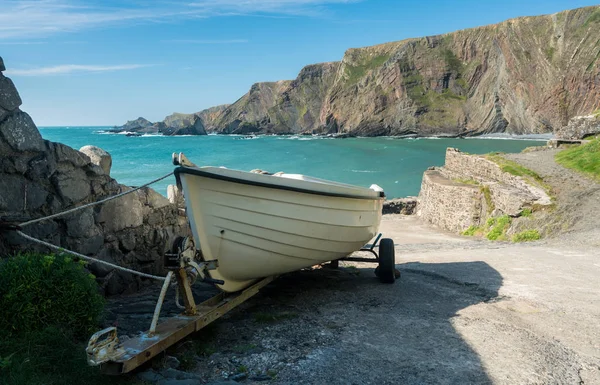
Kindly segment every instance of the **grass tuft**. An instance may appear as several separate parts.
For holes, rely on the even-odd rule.
[[[532,209],[526,208],[522,210],[520,214],[521,217],[530,217],[532,214]]]
[[[490,231],[486,234],[486,238],[490,240],[497,240],[499,241],[507,239],[506,232],[510,226],[512,221],[509,216],[505,215],[497,218],[489,218],[493,220],[491,221],[488,220],[488,226],[490,226]]]
[[[525,242],[539,240],[541,237],[540,233],[536,230],[525,230],[525,231],[513,235],[512,240],[514,242]]]
[[[600,182],[600,137],[597,137],[583,145],[566,149],[556,154],[555,158],[557,162],[563,166],[577,171]]]

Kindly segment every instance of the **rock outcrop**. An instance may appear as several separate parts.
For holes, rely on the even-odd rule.
[[[443,35],[418,38],[347,51],[341,62],[310,65],[303,69],[295,80],[254,84],[248,93],[223,111],[209,131],[225,133],[346,133],[351,135],[372,136],[382,135],[463,136],[502,132],[514,134],[547,133],[565,125],[571,117],[588,113],[598,106],[600,95],[600,60],[598,44],[600,37],[600,7],[594,6],[537,17],[523,17],[488,26],[459,31]]]
[[[158,132],[164,135],[205,135],[207,134],[201,118],[196,114],[188,114],[174,113],[168,116],[161,122],[155,124],[158,128]]]
[[[153,123],[141,117],[133,121],[128,121],[124,126],[113,128],[110,132],[120,133],[125,132],[137,134],[160,134],[169,136],[178,135],[207,135],[207,129],[214,129],[215,123],[220,117],[222,113],[229,105],[220,105],[191,114],[178,113],[174,113],[168,116],[162,121]]]
[[[384,202],[382,212],[384,215],[389,214],[394,214],[411,215],[415,214],[416,210],[417,202],[417,197],[411,197],[393,199],[391,200],[387,200]]]
[[[441,168],[432,167],[424,173],[417,208],[417,214],[426,221],[444,229],[456,232],[461,232],[472,226],[476,227],[485,224],[488,218],[506,215],[513,217],[520,215],[524,210],[552,205],[551,199],[543,187],[524,178],[504,171],[500,165],[484,156],[466,154],[452,148],[447,148],[445,166]]]
[[[46,216],[126,191],[131,188],[120,184],[109,176],[110,166],[110,156],[100,149],[85,146],[82,153],[60,143],[51,142],[43,139],[29,115],[19,109],[21,99],[12,81],[0,72],[0,220],[19,223],[27,220]],[[175,236],[188,234],[187,220],[181,216],[177,207],[152,189],[146,188],[99,206],[87,208],[69,215],[27,226],[22,230],[35,237],[59,246],[148,273],[161,273],[163,253],[170,247]],[[89,269],[98,279],[107,294],[135,291],[141,282],[137,277],[96,264],[90,264]],[[47,251],[44,247],[29,243],[13,232],[0,232],[0,255],[4,256],[20,250],[34,250]]]
[[[140,117],[134,120],[128,121],[122,126],[115,129],[121,131],[134,132],[138,132],[148,130],[152,127],[153,123],[142,117]]]
[[[569,120],[569,124],[556,130],[554,134],[556,140],[565,140],[569,141],[582,140],[590,136],[596,135],[600,134],[600,111],[597,113],[585,116],[577,116]]]

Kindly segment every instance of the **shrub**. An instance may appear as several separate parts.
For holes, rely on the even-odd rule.
[[[40,331],[52,326],[57,326],[70,331],[75,336],[86,336],[97,329],[99,318],[103,309],[104,300],[98,291],[94,276],[85,271],[82,263],[76,263],[68,256],[60,255],[19,254],[0,261],[0,329],[4,334],[17,335]]]
[[[520,233],[513,235],[512,240],[514,242],[523,242],[539,240],[541,237],[540,233],[536,230],[527,230]]]
[[[506,232],[510,226],[511,222],[511,218],[506,215],[496,218],[492,218],[493,222],[488,221],[488,226],[492,226],[490,230],[486,236],[488,240],[505,240],[506,236]]]
[[[460,234],[467,236],[474,236],[480,229],[479,227],[472,225],[467,229],[465,230]]]

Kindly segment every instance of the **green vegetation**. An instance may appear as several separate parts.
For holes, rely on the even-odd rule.
[[[70,257],[63,255],[20,254],[9,258],[0,266],[0,331],[11,337],[41,331],[50,326],[60,325],[77,337],[89,337],[90,333],[97,331],[98,323],[105,302],[98,291],[94,276],[87,273],[83,268],[83,264],[74,262]]]
[[[532,210],[528,208],[524,209],[523,209],[520,214],[521,217],[530,217],[532,214]]]
[[[486,235],[486,238],[490,240],[506,240],[506,232],[510,226],[512,220],[509,216],[505,215],[497,218],[489,218],[486,224],[490,230]]]
[[[463,64],[461,60],[455,55],[453,51],[446,49],[444,52],[444,59],[447,66],[449,70],[459,73],[461,72],[463,68]]]
[[[555,47],[549,47],[544,50],[545,55],[548,60],[548,61],[552,61],[555,51]]]
[[[593,23],[600,22],[600,9],[597,9],[588,17],[583,25],[584,28],[589,26],[589,24]]]
[[[497,241],[504,241],[508,239],[506,233],[509,228],[511,224],[512,220],[509,216],[505,215],[506,216],[495,217],[489,218],[484,226],[471,226],[460,234],[467,236],[485,236],[487,239]]]
[[[596,180],[600,181],[600,137],[597,137],[589,142],[580,146],[569,148],[558,153],[555,157],[557,162],[565,167],[573,169]]]
[[[513,235],[512,240],[514,242],[525,242],[538,240],[541,238],[540,233],[536,230],[526,230],[524,231]]]
[[[355,84],[371,70],[377,68],[381,66],[390,58],[390,54],[384,54],[376,56],[370,57],[363,60],[357,65],[347,65],[345,69],[349,84]]]
[[[493,200],[491,196],[491,192],[489,188],[489,186],[482,186],[480,191],[483,193],[486,202],[487,208],[487,213],[490,214],[494,211],[495,207]]]
[[[591,114],[594,115],[596,117],[600,117],[600,108],[598,109]]]
[[[82,264],[74,261],[69,257],[61,255],[18,254],[0,261],[0,337],[0,382],[18,385],[89,384],[107,384],[107,379],[97,368],[89,366],[86,361],[85,346],[91,332],[98,330],[100,317],[103,307],[103,299],[98,293],[98,289],[94,278],[84,270]],[[121,377],[112,379],[110,383],[137,383],[132,378]]]
[[[466,179],[457,178],[453,179],[455,182],[464,184],[473,185],[477,185],[481,184],[477,181],[473,179]]]
[[[481,230],[481,228],[473,225],[466,230],[461,233],[462,235],[469,236],[474,236],[478,234]]]

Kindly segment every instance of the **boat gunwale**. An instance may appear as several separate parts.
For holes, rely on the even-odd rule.
[[[385,199],[385,194],[383,191],[379,192],[378,197],[372,197],[349,194],[345,194],[325,192],[301,188],[268,183],[254,181],[228,176],[213,173],[196,168],[180,166],[174,169],[174,175],[179,182],[180,174],[188,174],[220,180],[236,183],[260,187],[270,188],[301,193],[331,197],[368,200],[376,200]]]

